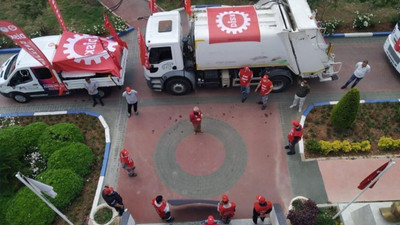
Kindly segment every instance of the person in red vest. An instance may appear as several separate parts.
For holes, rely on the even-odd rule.
[[[152,204],[156,210],[156,211],[161,218],[163,220],[167,222],[172,222],[174,219],[171,215],[169,207],[169,204],[164,200],[162,195],[159,195],[155,198],[154,199],[153,197]]]
[[[130,157],[129,152],[125,149],[123,149],[120,153],[120,161],[123,168],[128,171],[128,175],[131,177],[136,177],[137,175],[134,171],[135,168],[133,159]]]
[[[285,146],[285,149],[289,149],[289,152],[286,153],[289,155],[294,155],[295,153],[295,146],[301,139],[303,130],[301,125],[298,121],[294,120],[292,120],[293,127],[292,128],[288,134],[288,140],[289,144]]]
[[[231,219],[235,214],[236,208],[236,204],[233,202],[229,202],[229,199],[227,195],[223,195],[222,198],[222,200],[218,203],[217,208],[218,212],[220,213],[222,222],[225,224],[229,224]]]
[[[248,95],[250,92],[250,83],[253,76],[253,73],[248,66],[243,67],[245,68],[240,69],[239,73],[240,81],[241,89],[240,87],[241,95],[241,100],[242,104],[246,100]]]
[[[266,105],[268,100],[269,94],[273,89],[273,85],[272,81],[269,80],[269,77],[266,73],[260,81],[256,89],[255,88],[255,93],[261,87],[260,91],[261,97],[261,101],[258,102],[258,104],[262,104],[261,110],[262,109],[263,111],[266,107]]]
[[[207,220],[201,222],[202,225],[217,225],[219,224],[215,221],[213,216],[211,215],[209,215]]]
[[[272,210],[273,204],[269,201],[266,201],[264,197],[260,195],[256,196],[257,202],[254,203],[253,214],[253,220],[254,224],[257,224],[258,217],[260,217],[260,218],[263,223],[265,218]]]
[[[190,114],[190,120],[193,125],[194,129],[194,134],[200,133],[204,133],[203,132],[201,129],[202,113],[198,106],[195,106]]]

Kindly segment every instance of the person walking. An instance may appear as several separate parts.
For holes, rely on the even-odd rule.
[[[259,217],[263,223],[265,218],[272,210],[272,206],[273,207],[272,203],[270,201],[266,201],[264,196],[259,195],[256,197],[257,201],[257,202],[254,203],[253,212],[253,220],[254,224],[257,224],[258,220]]]
[[[122,168],[123,168],[128,171],[128,176],[132,177],[136,177],[137,175],[134,171],[135,167],[133,159],[130,157],[129,152],[125,149],[123,149],[120,153],[120,160]]]
[[[248,95],[250,92],[250,83],[253,76],[253,72],[250,70],[248,66],[243,67],[245,68],[240,69],[239,74],[240,82],[241,100],[242,104],[247,99]]]
[[[102,193],[102,196],[106,203],[110,206],[114,208],[118,211],[120,217],[121,216],[125,210],[122,197],[115,191],[114,191],[113,187],[109,186],[105,186]]]
[[[162,195],[159,195],[155,197],[157,198],[153,198],[152,203],[153,206],[156,210],[161,219],[167,222],[171,222],[175,219],[171,216],[170,208],[169,210],[169,204],[164,200]]]
[[[269,93],[273,90],[273,85],[272,81],[269,80],[269,76],[266,74],[265,74],[259,83],[255,90],[255,93],[261,87],[260,91],[261,97],[261,101],[258,102],[258,104],[262,104],[261,110],[265,110],[267,102],[269,97]]]
[[[137,97],[137,91],[132,89],[131,89],[128,85],[122,95],[122,97],[125,97],[128,107],[128,117],[131,117],[131,112],[132,106],[133,106],[135,114],[138,115],[139,113],[137,109],[138,100]]]
[[[345,89],[353,80],[355,80],[351,87],[352,88],[356,86],[361,79],[363,79],[366,73],[370,72],[371,69],[369,65],[368,64],[368,60],[363,60],[365,61],[356,63],[354,72],[347,82],[341,87],[341,89]]]
[[[93,101],[93,107],[94,107],[98,104],[96,100],[97,99],[98,99],[101,105],[104,106],[104,104],[100,95],[99,95],[97,82],[89,80],[91,79],[89,78],[85,78],[85,82],[86,81],[84,85],[85,89],[87,90],[89,95],[92,97]]]
[[[298,112],[302,112],[302,108],[304,104],[306,97],[309,93],[310,92],[310,88],[307,81],[305,80],[301,80],[300,85],[298,85],[297,91],[296,91],[292,105],[289,107],[292,108],[296,107],[299,102],[299,107]]]
[[[203,133],[202,129],[201,131],[202,114],[202,113],[198,106],[195,106],[190,114],[190,120],[193,125],[194,129],[194,134],[201,133]]]
[[[289,144],[285,146],[285,149],[289,149],[289,152],[286,153],[289,155],[294,155],[295,153],[295,146],[301,139],[303,130],[301,125],[298,121],[294,120],[292,120],[292,124],[293,126],[289,133],[288,134],[288,140]]]
[[[211,215],[209,215],[207,219],[208,220],[204,220],[200,223],[203,225],[218,225],[218,224],[217,220],[216,222],[213,216]]]
[[[229,224],[231,220],[231,219],[235,214],[236,209],[236,205],[234,202],[230,202],[228,197],[227,195],[223,195],[221,201],[218,203],[217,208],[218,212],[220,213],[222,222],[225,224]]]

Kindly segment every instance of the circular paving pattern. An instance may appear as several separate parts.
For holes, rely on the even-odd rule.
[[[178,158],[181,150],[179,150],[181,144],[190,148],[190,144],[185,144],[185,139],[190,135],[194,136],[192,124],[187,120],[179,121],[166,131],[159,140],[155,149],[154,157],[156,170],[158,175],[163,182],[174,191],[182,195],[190,197],[206,197],[218,195],[230,189],[241,177],[245,169],[247,162],[247,148],[242,138],[235,129],[223,121],[214,118],[204,117],[202,123],[202,127],[205,133],[196,135],[204,139],[201,135],[210,135],[219,140],[223,145],[225,152],[225,158],[222,163],[216,171],[202,176],[194,175],[189,172],[182,170],[179,164],[183,162],[177,163],[176,158],[178,148]],[[207,149],[204,155],[205,158],[213,157]],[[193,161],[201,164],[201,158]],[[197,142],[191,142],[192,145]]]

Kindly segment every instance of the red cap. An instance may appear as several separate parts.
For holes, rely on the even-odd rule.
[[[229,201],[229,199],[227,195],[223,195],[222,198],[222,202],[226,202],[225,203]]]
[[[122,158],[123,156],[124,158],[129,156],[129,152],[125,149],[123,149],[120,154]]]
[[[269,77],[266,73],[263,77],[264,79],[268,79]]]
[[[264,203],[265,201],[265,197],[264,197],[260,195],[259,195],[255,198],[257,199],[259,203]]]
[[[300,126],[300,123],[298,121],[294,120],[292,120],[292,124],[296,127]]]
[[[214,225],[213,224],[215,223],[214,218],[211,214],[209,217],[208,215],[207,223],[206,224]]]
[[[250,70],[248,66],[245,66],[244,69],[245,71],[249,71]]]
[[[112,193],[114,189],[112,188],[114,187],[110,187],[106,186],[104,190],[104,193],[108,195]]]
[[[126,92],[131,92],[131,89],[128,85],[126,88]]]

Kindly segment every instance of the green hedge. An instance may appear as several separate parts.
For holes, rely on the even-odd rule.
[[[11,197],[7,197],[2,195],[0,195],[0,221],[5,221],[6,210],[9,206],[9,202],[12,198]]]
[[[53,189],[57,194],[56,198],[47,197],[57,208],[64,208],[69,205],[72,200],[82,191],[83,185],[83,180],[80,176],[69,169],[56,169],[58,170],[51,169],[47,169],[46,171],[38,175],[35,179],[53,187]]]
[[[400,139],[393,139],[390,137],[386,137],[384,136],[380,138],[378,142],[378,148],[385,151],[390,151],[400,149]]]
[[[29,189],[26,187],[22,187],[17,193],[7,206],[6,215],[6,224],[13,225],[47,225],[51,224],[55,217],[55,212],[37,196]]]
[[[25,153],[24,142],[21,138],[21,133],[23,129],[23,127],[19,126],[9,126],[11,127],[7,127],[0,130],[0,149],[1,151],[5,150],[6,151],[11,152],[21,158],[23,157]]]
[[[360,142],[356,142],[350,143],[350,142],[346,140],[342,141],[338,141],[338,140],[332,142],[326,141],[321,140],[318,142],[314,140],[309,140],[311,141],[307,141],[305,146],[307,150],[314,153],[318,153],[322,154],[327,155],[331,152],[338,152],[340,151],[346,153],[353,151],[354,152],[365,152],[370,150],[371,148],[370,142],[367,140]]]
[[[20,139],[20,140],[24,140],[23,141],[26,151],[31,151],[35,150],[38,146],[38,141],[39,137],[43,134],[44,130],[49,126],[46,123],[42,122],[35,122],[23,127],[23,128],[21,132]]]
[[[82,143],[73,143],[58,150],[53,153],[50,157],[47,164],[48,169],[70,169],[82,177],[89,173],[94,160],[94,155],[91,149],[86,145]]]
[[[352,88],[351,90],[347,92],[333,108],[331,112],[330,121],[334,127],[343,129],[344,128],[348,128],[353,124],[357,117],[358,112],[360,107],[360,94],[358,89],[356,88]]]
[[[43,157],[47,159],[51,156],[52,153],[69,144],[75,142],[84,142],[84,138],[82,133],[80,129],[74,124],[68,123],[61,123],[51,126],[46,128],[46,129],[39,139],[39,145],[40,151]]]

